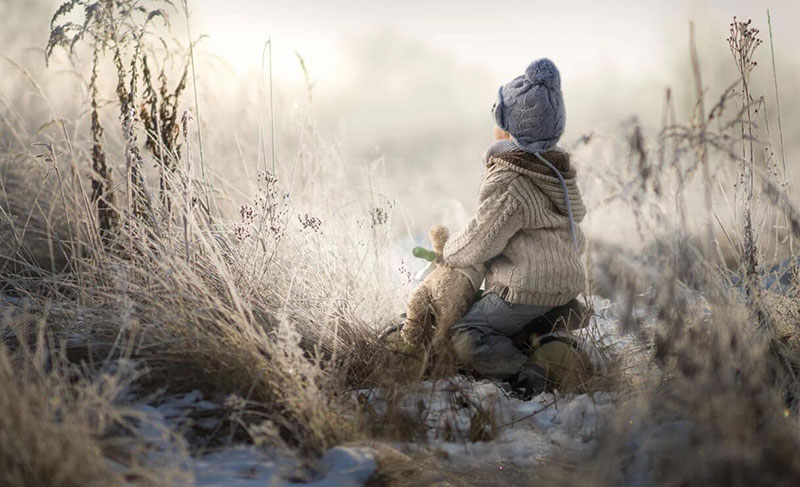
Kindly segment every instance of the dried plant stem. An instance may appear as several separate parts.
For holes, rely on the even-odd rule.
[[[111,175],[106,162],[106,155],[102,144],[103,128],[100,122],[98,108],[98,69],[100,49],[96,44],[93,50],[92,74],[90,80],[91,116],[92,151],[92,165],[93,173],[91,177],[91,200],[97,209],[98,227],[104,242],[109,238],[115,225],[116,215],[113,210],[114,200],[114,194],[111,189],[112,185]]]
[[[706,139],[706,117],[700,64],[696,46],[694,23],[690,21],[690,54],[694,78],[695,87],[695,91],[697,99],[697,112],[695,118],[698,132],[697,143],[698,158],[703,170],[705,205],[707,214],[705,223],[708,229],[708,240],[705,244],[708,251],[713,244],[715,240],[714,230],[712,220],[712,215],[711,180]],[[706,255],[711,255],[712,252],[706,252]]]
[[[264,45],[262,50],[261,69],[261,83],[260,87],[262,91],[260,100],[259,101],[259,141],[260,147],[258,162],[258,170],[266,172],[267,170],[267,163],[266,159],[267,155],[265,125],[263,110],[263,106],[266,88],[265,87],[266,83],[265,78],[266,67],[265,67],[267,52],[272,40],[268,38]],[[263,159],[263,170],[262,167],[262,157]]]
[[[183,209],[182,216],[184,243],[185,257],[187,263],[191,263],[191,242],[192,238],[191,231],[191,210],[193,201],[191,176],[192,172],[192,160],[191,147],[189,143],[189,122],[192,115],[188,112],[184,112],[182,119],[182,124],[183,134],[185,141],[185,168],[182,176],[183,182]]]
[[[754,162],[752,125],[750,105],[750,93],[749,89],[748,76],[742,73],[743,102],[746,106],[747,124],[747,129],[749,137],[749,154],[748,163],[744,165],[745,169],[745,182],[746,182],[744,215],[745,219],[744,231],[745,243],[745,253],[747,265],[747,273],[750,278],[755,277],[756,273],[756,249],[752,221],[752,203],[754,196]],[[745,55],[740,53],[741,57]]]
[[[752,99],[750,92],[749,75],[756,65],[753,55],[757,47],[761,44],[761,40],[757,38],[758,30],[750,27],[751,21],[740,22],[734,17],[731,27],[728,42],[740,75],[742,107],[746,118],[741,121],[742,141],[742,174],[745,186],[743,217],[743,234],[744,239],[743,258],[745,266],[746,290],[749,299],[754,303],[758,303],[759,288],[758,261],[756,239],[752,219],[752,207],[754,196],[754,188],[755,166],[753,125],[751,109]],[[763,317],[760,308],[757,313],[759,323],[763,323]],[[745,147],[749,147],[748,155]]]
[[[210,188],[207,177],[205,166],[203,143],[202,132],[200,122],[200,115],[194,52],[194,42],[191,35],[190,16],[188,4],[188,0],[183,0],[184,11],[187,29],[187,34],[189,38],[189,53],[191,68],[196,121],[199,150],[199,156],[201,173],[203,180],[207,212],[211,209],[209,196]]]
[[[274,106],[273,93],[274,89],[273,80],[272,55],[272,46],[271,37],[269,37],[268,42],[269,74],[270,100],[270,115],[271,137],[271,154],[272,170],[273,174],[277,176],[276,169],[275,146],[275,137],[274,114]]]
[[[784,180],[784,184],[788,185],[789,177],[789,169],[786,163],[786,157],[783,134],[782,127],[782,119],[780,109],[780,102],[774,50],[773,36],[770,11],[767,8],[767,18],[769,34],[772,71],[776,103],[776,113],[779,132],[779,139],[781,154],[782,171]],[[790,255],[794,256],[794,233],[789,231],[789,245]]]
[[[787,177],[787,171],[786,158],[782,127],[782,120],[780,112],[780,104],[779,93],[774,52],[773,36],[772,29],[771,18],[769,9],[767,9],[767,17],[769,34],[772,69],[775,94],[776,101],[777,119],[779,131],[779,141],[781,149],[781,153],[782,167],[785,180]]]

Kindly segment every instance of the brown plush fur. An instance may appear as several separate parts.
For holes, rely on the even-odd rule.
[[[443,248],[449,236],[449,230],[440,224],[431,228],[430,235],[433,249],[436,254],[435,268],[413,292],[407,305],[407,319],[401,333],[403,338],[409,345],[416,346],[433,344],[434,353],[444,353],[448,348],[449,339],[448,332],[450,327],[463,317],[472,304],[475,292],[469,278],[443,262],[442,258]]]

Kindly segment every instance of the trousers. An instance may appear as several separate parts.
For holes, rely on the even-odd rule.
[[[549,311],[551,307],[510,303],[504,300],[494,293],[488,293],[475,303],[461,320],[450,328],[452,345],[460,364],[467,366],[482,377],[506,380],[514,376],[528,359],[526,355],[514,346],[511,336],[520,331],[531,321]]]

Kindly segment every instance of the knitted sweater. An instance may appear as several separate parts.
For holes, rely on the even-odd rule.
[[[584,218],[586,211],[577,184],[576,173],[570,165],[568,154],[556,149],[539,154],[561,172],[566,183],[575,222],[579,252],[574,250],[563,190],[559,181],[552,171],[532,154],[521,150],[487,154],[485,160],[487,169],[480,188],[479,208],[467,227],[450,237],[444,248],[444,260],[449,266],[460,267],[478,264],[487,264],[486,291],[496,293],[508,302],[544,306],[557,306],[565,304],[585,289],[585,269],[580,255],[585,251],[585,237],[577,224]]]

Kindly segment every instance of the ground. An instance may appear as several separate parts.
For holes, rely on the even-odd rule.
[[[581,394],[542,393],[527,402],[510,396],[501,382],[477,381],[461,375],[447,380],[423,382],[414,387],[395,405],[411,414],[422,415],[427,428],[422,441],[390,442],[388,446],[413,458],[425,459],[435,465],[437,472],[430,481],[466,482],[470,485],[496,485],[501,478],[514,482],[530,478],[537,467],[558,453],[578,461],[594,452],[607,415],[614,409],[615,399],[612,393],[604,391]],[[183,466],[194,474],[198,487],[275,485],[351,486],[364,485],[376,472],[381,451],[374,446],[356,444],[332,448],[315,464],[304,463],[271,449],[249,446],[234,445],[221,449],[212,447]],[[156,443],[163,429],[183,431],[194,429],[208,433],[222,427],[220,417],[213,412],[223,410],[223,404],[206,398],[197,390],[188,393],[162,396],[152,403],[141,402],[136,406],[146,419],[150,433]],[[614,306],[610,301],[597,299],[594,303],[597,313],[584,333],[589,334],[609,351],[622,348],[630,341],[619,334]],[[387,405],[382,389],[354,391],[354,400],[367,401],[379,415]],[[127,401],[136,403],[136,397],[127,397]]]

